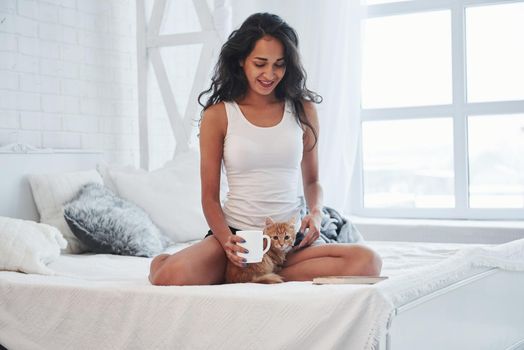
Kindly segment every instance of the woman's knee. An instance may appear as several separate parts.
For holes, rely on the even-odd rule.
[[[152,274],[158,270],[163,264],[165,261],[170,255],[168,254],[161,254],[156,256],[155,256],[151,262],[150,267],[150,274]]]
[[[382,266],[382,260],[378,254],[370,248],[363,246],[355,246],[353,252],[351,252],[347,255],[347,259],[348,265],[354,265],[352,266],[347,266],[354,271],[356,267],[356,272],[360,275],[375,276],[380,274]]]
[[[380,256],[374,251],[370,249],[368,249],[368,254],[367,252],[368,258],[367,257],[368,262],[367,267],[368,267],[369,275],[376,275],[376,276],[380,275],[382,267],[382,260]]]
[[[150,282],[154,285],[185,285],[189,284],[190,276],[190,266],[184,261],[175,256],[168,255],[167,257],[158,256],[151,262],[151,271],[149,277]],[[154,260],[158,258],[158,261]]]

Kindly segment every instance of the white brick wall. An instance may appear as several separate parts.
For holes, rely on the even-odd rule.
[[[99,149],[105,152],[107,161],[113,162],[138,164],[138,137],[136,71],[135,14],[135,0],[0,0],[0,145],[12,142],[26,143],[39,147]]]

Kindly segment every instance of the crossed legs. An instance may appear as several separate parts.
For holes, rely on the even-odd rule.
[[[379,256],[372,250],[362,245],[352,244],[324,244],[305,248],[299,251],[289,253],[283,268],[279,273],[287,281],[307,281],[317,277],[335,275],[379,275],[382,263]],[[227,258],[220,244],[212,235],[199,242],[173,255],[163,254],[156,257],[151,261],[149,280],[153,285],[207,285],[223,283]]]
[[[381,258],[372,250],[362,245],[354,244],[321,244],[323,245],[311,246],[299,251],[289,253],[283,268],[279,273],[286,281],[308,281],[316,277],[339,275],[363,275],[370,276],[379,275],[381,270],[382,264]]]
[[[219,242],[212,235],[199,242],[172,255],[164,254],[155,257],[151,262],[149,279],[152,284],[157,285],[207,285],[223,283],[227,258],[223,249]]]

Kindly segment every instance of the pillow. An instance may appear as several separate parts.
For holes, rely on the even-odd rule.
[[[32,221],[4,217],[0,217],[0,270],[20,271],[28,273],[47,274],[55,274],[45,265],[57,259],[60,254],[60,250],[65,248],[67,243],[60,232],[54,227]]]
[[[98,253],[151,257],[161,252],[168,242],[161,234],[157,227],[153,224],[145,212],[136,206],[116,196],[103,185],[92,183],[83,186],[76,197],[64,205],[64,217],[74,235],[93,252]]]
[[[115,171],[120,172],[133,173],[137,173],[142,174],[147,172],[143,169],[136,168],[130,165],[110,164],[103,162],[98,163],[96,169],[100,175],[103,180],[104,186],[114,193],[118,195],[118,190],[111,176],[111,172]]]
[[[64,203],[71,200],[82,186],[88,183],[103,183],[102,179],[96,170],[91,170],[87,171],[52,174],[33,174],[29,176],[29,180],[36,206],[40,215],[40,222],[51,225],[59,229],[68,243],[68,248],[64,251],[67,253],[80,253],[86,251],[86,247],[75,237],[64,220],[63,207]]]
[[[166,236],[175,242],[186,242],[203,238],[209,229],[202,210],[201,204],[200,169],[199,153],[197,149],[191,148],[189,150],[176,155],[174,159],[161,169],[141,174],[116,171],[111,171],[111,175],[121,197],[134,203],[146,211],[154,222]]]

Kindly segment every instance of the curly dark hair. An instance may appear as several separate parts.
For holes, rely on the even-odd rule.
[[[286,64],[286,73],[275,89],[275,97],[280,100],[290,100],[294,110],[299,125],[304,125],[312,130],[316,145],[318,134],[306,118],[303,102],[308,101],[316,103],[322,102],[322,97],[306,87],[306,73],[302,65],[298,49],[298,35],[283,19],[276,15],[267,13],[257,13],[248,17],[238,29],[232,32],[222,47],[212,78],[211,86],[199,94],[198,102],[203,108],[201,115],[209,107],[222,101],[230,102],[244,97],[247,92],[248,84],[245,74],[239,63],[250,54],[258,40],[267,35],[277,39],[284,45],[284,60]],[[204,105],[201,101],[203,96],[210,94]]]

